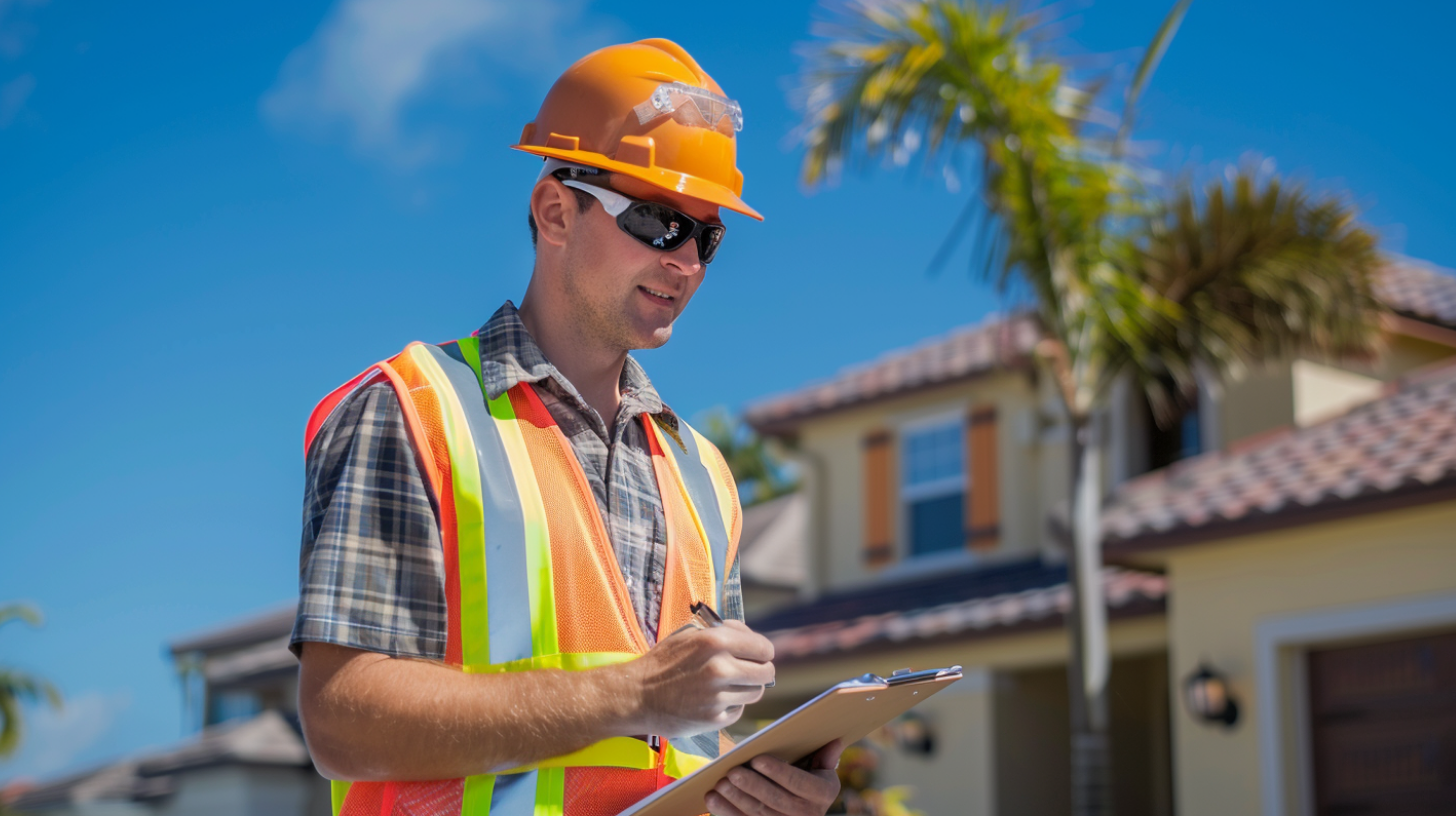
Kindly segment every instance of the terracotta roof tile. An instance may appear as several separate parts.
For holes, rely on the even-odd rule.
[[[1456,364],[1426,372],[1401,384],[1393,394],[1354,409],[1342,416],[1311,427],[1265,436],[1258,445],[1202,455],[1125,483],[1114,494],[1103,513],[1104,538],[1109,549],[1160,533],[1247,521],[1304,508],[1316,508],[1357,499],[1446,484],[1456,486]]]
[[[1035,318],[1027,314],[990,320],[977,326],[961,329],[911,348],[892,351],[869,363],[846,369],[830,379],[786,394],[768,398],[751,405],[746,412],[747,421],[762,432],[785,430],[804,418],[878,398],[950,382],[995,370],[1024,367],[1030,364],[1030,352],[1041,335]]]
[[[1392,310],[1415,318],[1456,328],[1456,275],[1448,270],[1440,270],[1411,260],[1399,259],[1386,267],[1376,286],[1377,296]]]

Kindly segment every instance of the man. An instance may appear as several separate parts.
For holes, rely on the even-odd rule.
[[[516,148],[546,159],[528,205],[536,266],[519,310],[507,301],[475,335],[437,347],[415,343],[329,395],[309,419],[300,607],[291,643],[301,660],[300,711],[314,762],[334,783],[335,814],[613,814],[718,755],[720,735],[773,679],[772,644],[743,625],[736,556],[740,512],[730,473],[716,450],[664,405],[629,350],[660,347],[701,282],[723,236],[719,206],[762,219],[740,199],[742,176],[734,165],[742,112],[680,46],[661,39],[596,51],[570,68],[552,89]],[[764,756],[733,772],[705,798],[704,808],[717,816],[818,816],[836,799],[839,743],[817,752],[806,771]],[[721,609],[729,621],[711,629],[690,626],[701,604]]]

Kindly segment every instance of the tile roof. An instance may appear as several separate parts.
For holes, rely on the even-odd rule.
[[[755,629],[764,633],[774,642],[777,660],[803,659],[879,645],[950,636],[970,636],[1030,626],[1059,624],[1070,602],[1065,566],[1032,561],[963,570],[892,584],[879,584],[858,590],[826,596],[812,603],[781,611],[751,623]],[[1109,606],[1114,613],[1161,612],[1167,589],[1163,576],[1115,567],[1106,567],[1103,576]]]
[[[267,710],[248,720],[225,723],[209,727],[195,738],[169,750],[150,755],[139,762],[137,771],[144,776],[153,777],[222,764],[234,764],[303,767],[311,766],[311,759],[295,720],[273,710]]]
[[[1230,451],[1208,453],[1134,479],[1117,488],[1103,512],[1104,542],[1109,550],[1153,545],[1156,537],[1195,532],[1204,537],[1229,526],[1341,505],[1348,511],[1364,499],[1407,496],[1456,488],[1456,365],[1445,365],[1394,384],[1394,393],[1318,425],[1250,440]]]
[[[249,720],[227,723],[209,727],[195,737],[172,748],[100,767],[47,782],[18,788],[7,794],[5,805],[17,811],[46,810],[84,802],[142,802],[170,795],[180,787],[175,774],[195,769],[225,764],[304,768],[312,766],[310,758],[296,723],[275,711],[266,711]]]
[[[284,635],[250,647],[208,657],[202,664],[202,673],[211,686],[222,686],[230,684],[255,682],[264,675],[279,672],[296,673],[300,664],[289,648],[290,635]]]
[[[190,635],[169,644],[168,648],[173,657],[189,652],[207,652],[222,651],[252,646],[262,642],[290,635],[296,614],[297,603],[291,602],[286,605],[227,624]]]
[[[1021,368],[1031,365],[1031,350],[1041,336],[1035,317],[1024,315],[991,319],[979,325],[957,330],[945,336],[928,340],[912,348],[892,351],[867,364],[852,367],[825,381],[754,403],[746,411],[746,421],[762,433],[786,432],[804,418],[871,400],[947,383],[1000,369]]]
[[[1377,297],[1390,308],[1397,313],[1456,329],[1456,274],[1448,270],[1442,270],[1405,259],[1397,259],[1386,267],[1376,286]]]
[[[9,809],[4,812],[54,811],[53,809],[67,809],[75,803],[89,803],[101,801],[145,802],[167,796],[175,792],[174,780],[167,778],[145,778],[139,775],[136,761],[124,761],[45,782],[33,784],[23,780],[10,783],[0,793],[0,803]]]
[[[995,370],[1029,365],[1031,350],[1041,335],[1035,317],[1023,314],[957,330],[943,337],[930,339],[911,348],[888,352],[872,362],[848,368],[828,380],[755,402],[746,411],[746,420],[761,433],[787,433],[805,418],[873,400],[946,383]],[[1385,267],[1376,284],[1377,297],[1396,313],[1456,329],[1456,274],[1408,259],[1396,258]]]

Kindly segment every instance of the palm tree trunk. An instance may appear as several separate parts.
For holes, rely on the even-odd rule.
[[[1105,605],[1101,577],[1100,522],[1102,441],[1096,416],[1072,419],[1072,442],[1071,523],[1073,539],[1069,569],[1071,597],[1067,623],[1071,648],[1068,668],[1071,720],[1071,787],[1073,816],[1108,816],[1112,813],[1110,782],[1111,774],[1106,689],[1109,667]]]

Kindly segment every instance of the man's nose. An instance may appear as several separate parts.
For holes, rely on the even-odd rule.
[[[661,259],[663,265],[671,271],[688,276],[696,274],[702,270],[702,264],[698,257],[697,244],[696,240],[690,240],[673,250],[662,253]]]

